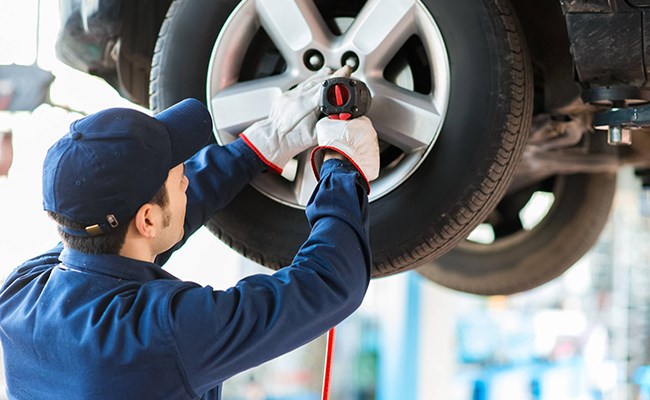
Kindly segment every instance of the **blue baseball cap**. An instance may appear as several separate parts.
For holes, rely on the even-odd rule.
[[[108,233],[121,224],[127,224],[141,206],[151,200],[164,184],[170,169],[184,162],[202,148],[208,141],[212,133],[212,119],[204,104],[195,99],[185,99],[153,117],[136,110],[124,108],[113,108],[101,111],[71,123],[69,132],[55,143],[48,151],[43,165],[43,206],[45,210],[54,212],[85,226],[85,230],[75,230],[65,227],[61,227],[65,232],[77,236],[95,236]]]

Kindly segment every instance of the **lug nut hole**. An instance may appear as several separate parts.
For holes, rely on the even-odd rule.
[[[319,51],[314,49],[310,49],[304,53],[303,57],[303,61],[305,65],[309,70],[314,71],[318,71],[324,66],[325,62],[323,55]]]
[[[341,66],[345,66],[346,65],[350,67],[354,71],[358,70],[359,64],[359,59],[357,55],[353,52],[351,51],[347,51],[349,52],[344,53],[341,58]]]

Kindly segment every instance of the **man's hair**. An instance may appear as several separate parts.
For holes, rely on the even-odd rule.
[[[55,212],[47,211],[48,215],[52,219],[59,225],[58,232],[64,244],[68,247],[84,253],[99,254],[119,254],[120,251],[124,244],[130,220],[125,223],[121,223],[109,233],[97,236],[82,237],[71,235],[63,231],[60,226],[75,230],[84,230],[87,224],[82,224],[71,220]],[[165,185],[164,184],[148,203],[157,205],[164,209],[168,205],[169,199]]]

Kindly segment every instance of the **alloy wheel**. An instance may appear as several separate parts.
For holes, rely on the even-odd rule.
[[[324,66],[335,69],[347,64],[356,68],[353,77],[366,82],[374,98],[368,113],[379,135],[381,154],[381,176],[372,183],[371,201],[386,195],[399,186],[419,167],[435,143],[444,121],[449,95],[449,62],[441,34],[433,18],[419,0],[369,0],[358,10],[346,10],[343,6],[335,15],[311,1],[271,0],[244,0],[233,12],[221,31],[212,53],[208,76],[207,95],[217,134],[217,141],[223,144],[233,141],[246,127],[267,116],[274,99]],[[251,184],[266,196],[291,207],[304,208],[316,184],[311,168],[308,150],[290,162],[282,176],[266,173]]]

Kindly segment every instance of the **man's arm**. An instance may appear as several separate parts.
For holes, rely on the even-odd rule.
[[[253,124],[241,133],[240,138],[231,144],[221,147],[214,145],[205,148],[185,164],[190,183],[188,191],[188,203],[184,239],[155,261],[159,264],[164,263],[174,251],[184,244],[185,240],[218,211],[226,205],[258,174],[267,168],[280,173],[289,160],[298,154],[316,145],[315,127],[320,114],[318,102],[321,84],[327,77],[349,76],[352,71],[349,67],[344,67],[333,73],[329,68],[324,68],[274,100],[268,117]]]
[[[192,387],[199,393],[237,373],[269,360],[298,347],[320,335],[352,313],[360,304],[367,288],[370,276],[371,255],[368,236],[368,205],[365,185],[351,162],[340,160],[328,160],[321,169],[321,179],[306,211],[312,231],[291,264],[272,275],[254,275],[241,280],[236,286],[226,291],[214,291],[210,288],[195,287],[179,291],[171,300],[171,329],[176,341],[181,359]]]
[[[186,170],[185,174],[189,180],[189,186],[187,192],[187,211],[185,225],[186,231],[192,232],[205,223],[219,210],[228,205],[237,194],[254,178],[268,168],[241,139],[237,140],[225,146],[213,145],[206,147],[185,163]]]
[[[224,207],[255,177],[268,168],[261,160],[240,138],[233,142],[224,146],[213,144],[205,147],[185,163],[185,174],[189,180],[189,185],[187,191],[187,204],[183,239],[171,249],[157,257],[156,263],[162,265],[168,260],[172,253],[182,246],[189,237],[212,217],[216,212]]]

